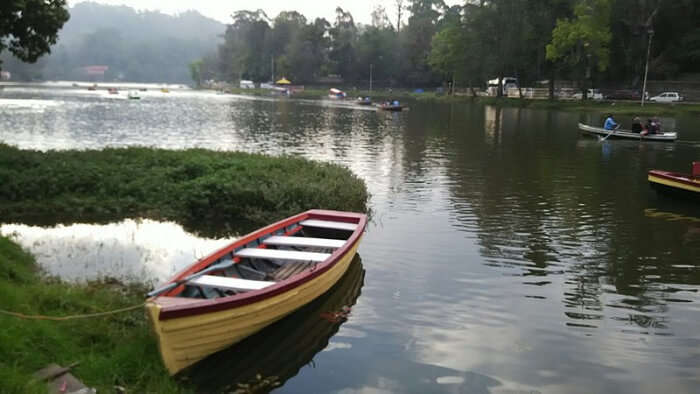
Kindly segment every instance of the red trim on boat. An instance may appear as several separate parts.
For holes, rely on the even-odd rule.
[[[322,210],[310,210],[275,223],[253,232],[202,259],[179,273],[165,284],[179,280],[204,268],[220,258],[245,245],[258,239],[263,236],[274,232],[306,219],[313,219],[339,221],[350,223],[357,223],[357,227],[348,239],[345,245],[335,250],[327,260],[317,265],[315,269],[303,272],[290,278],[258,291],[253,291],[232,296],[199,301],[192,303],[177,305],[163,305],[159,315],[159,320],[164,320],[219,311],[246,305],[272,297],[290,290],[313,279],[332,268],[358,241],[365,229],[367,220],[366,215],[357,213]],[[171,291],[162,295],[171,297],[179,293],[180,289]],[[289,231],[294,233],[302,227],[298,226]],[[160,295],[153,299],[157,300]]]
[[[648,175],[657,177],[671,181],[680,183],[696,187],[700,187],[700,181],[695,179],[690,175],[672,172],[659,170],[649,170]]]

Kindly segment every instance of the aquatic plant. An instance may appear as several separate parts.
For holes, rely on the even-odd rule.
[[[197,149],[175,151],[142,147],[112,148],[101,150],[40,151],[24,150],[0,143],[0,215],[4,222],[53,225],[58,223],[87,222],[103,223],[128,218],[150,218],[156,220],[171,220],[182,224],[186,229],[200,234],[217,235],[249,230],[311,208],[345,210],[366,212],[369,195],[364,182],[345,167],[291,156],[277,157],[238,152],[225,152]]]

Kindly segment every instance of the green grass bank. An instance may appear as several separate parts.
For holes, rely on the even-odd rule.
[[[462,103],[476,103],[506,107],[544,109],[583,112],[609,112],[621,115],[655,116],[689,114],[700,114],[700,104],[693,103],[661,104],[646,102],[643,108],[638,101],[622,100],[585,101],[577,100],[536,100],[530,99],[487,97],[475,97],[459,95],[453,96],[431,92],[417,93],[404,89],[396,89],[391,92],[385,89],[372,91],[371,96],[375,102],[392,99],[403,100],[413,100],[421,102]],[[312,88],[294,94],[292,98],[315,99],[327,98],[328,90]],[[270,91],[265,89],[246,89],[232,88],[227,91],[234,94],[261,96],[270,96]],[[354,100],[356,97],[370,95],[368,90],[349,90],[347,100]]]
[[[278,157],[232,152],[217,152],[200,149],[173,151],[145,148],[110,149],[89,151],[31,151],[0,144],[0,216],[3,222],[46,224],[77,222],[108,222],[133,217],[173,220],[200,234],[242,233],[269,222],[312,208],[367,211],[368,194],[364,182],[345,167],[293,157]],[[0,393],[43,393],[47,389],[43,383],[32,382],[31,374],[51,362],[64,366],[80,361],[72,372],[88,386],[97,388],[99,392],[115,392],[114,386],[124,387],[128,393],[185,393],[194,391],[185,380],[171,378],[163,366],[143,308],[103,317],[60,321],[24,319],[0,313]],[[0,309],[29,315],[62,316],[97,313],[142,304],[147,289],[137,286],[126,286],[108,281],[77,285],[68,284],[41,274],[33,257],[8,238],[0,236]]]
[[[139,309],[106,317],[60,321],[22,319],[0,313],[0,393],[46,393],[46,384],[33,381],[32,373],[53,362],[63,366],[76,362],[81,362],[72,371],[87,386],[97,388],[98,392],[115,392],[114,386],[122,386],[129,392],[179,393],[188,392],[186,386],[171,378],[163,366],[143,310]],[[28,315],[62,316],[94,313],[122,308],[142,303],[145,289],[104,282],[85,285],[66,285],[55,279],[43,277],[38,270],[33,257],[5,237],[0,237],[0,308]]]

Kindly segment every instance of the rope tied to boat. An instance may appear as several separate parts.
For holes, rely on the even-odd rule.
[[[16,312],[8,311],[0,309],[0,314],[11,316],[18,318],[30,320],[42,320],[61,321],[77,319],[92,318],[106,316],[130,311],[141,308],[146,304],[142,303],[140,304],[108,311],[95,313],[63,316],[28,315]]]

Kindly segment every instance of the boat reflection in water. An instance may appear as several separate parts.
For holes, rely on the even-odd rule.
[[[346,273],[328,292],[287,317],[227,349],[212,355],[182,372],[182,376],[200,392],[227,392],[241,389],[253,392],[267,392],[295,376],[302,367],[311,362],[314,356],[328,345],[330,339],[347,319],[350,309],[355,303],[361,292],[365,273],[360,257],[356,255],[348,268]]]

